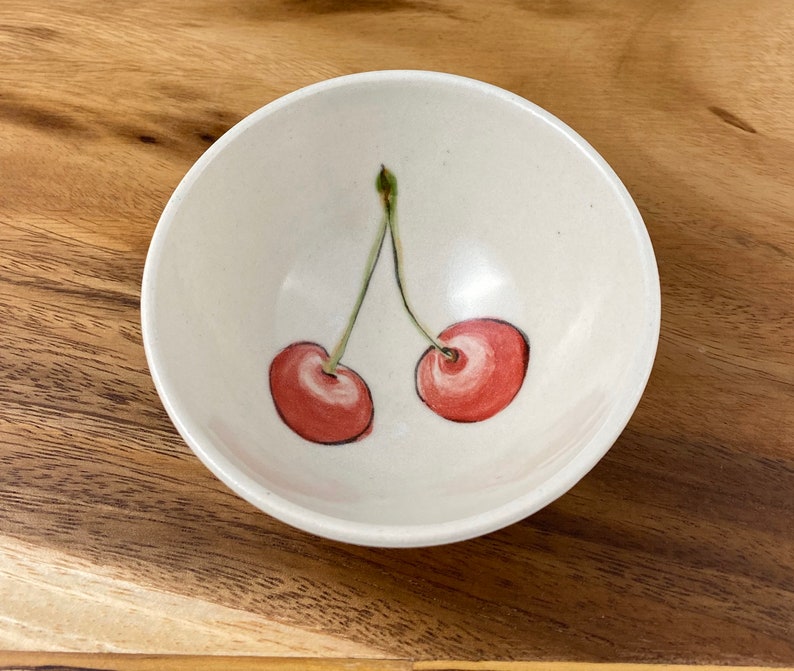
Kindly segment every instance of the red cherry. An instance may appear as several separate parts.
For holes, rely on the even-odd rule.
[[[271,394],[279,415],[286,424],[296,433],[307,440],[323,444],[342,444],[356,441],[368,435],[372,425],[374,412],[371,394],[365,382],[354,370],[339,364],[332,375],[323,371],[323,365],[329,358],[325,349],[316,343],[300,342],[289,345],[278,353],[271,363],[269,377]]]
[[[438,337],[448,355],[433,347],[428,348],[419,360],[416,370],[416,388],[418,394],[428,407],[444,418],[459,422],[476,422],[490,418],[509,405],[522,386],[529,362],[529,344],[524,334],[514,326],[504,321],[488,318],[478,318],[459,322],[447,328]]]

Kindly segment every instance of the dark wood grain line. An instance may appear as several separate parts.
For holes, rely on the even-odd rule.
[[[756,129],[751,125],[734,114],[720,107],[711,105],[707,109],[726,123],[745,132],[753,134],[757,133]]]
[[[127,307],[139,308],[139,297],[135,295],[128,295],[122,292],[88,287],[82,288],[64,285],[54,281],[44,281],[40,279],[28,280],[8,275],[0,275],[0,284],[7,284],[24,288],[33,288],[61,295],[69,296]]]
[[[31,24],[24,24],[4,23],[0,25],[0,32],[20,38],[25,41],[32,39],[37,40],[49,41],[58,38],[60,34],[58,30],[46,26]]]
[[[385,13],[392,13],[408,11],[438,13],[454,18],[455,14],[441,3],[426,2],[421,0],[312,0],[305,1],[297,0],[281,0],[281,5],[287,10],[298,10],[302,13],[307,13],[315,15],[358,13],[370,12]]]
[[[112,667],[105,666],[101,667],[70,666],[55,664],[47,664],[43,665],[38,665],[24,666],[20,665],[0,666],[0,671],[113,671]]]
[[[91,129],[75,119],[73,116],[38,105],[10,98],[7,93],[0,93],[0,123],[2,121],[29,126],[40,129],[62,133],[73,136],[88,137],[92,135]]]

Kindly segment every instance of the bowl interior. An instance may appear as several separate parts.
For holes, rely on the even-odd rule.
[[[490,530],[531,513],[569,488],[603,455],[625,425],[639,400],[654,357],[659,321],[658,277],[648,236],[631,198],[603,160],[566,126],[526,101],[490,86],[450,76],[393,72],[345,77],[299,91],[253,114],[217,142],[186,176],[165,211],[152,243],[142,291],[144,335],[151,368],[166,408],[187,441],[207,465],[239,493],[275,516],[322,535],[371,544],[408,545],[454,540]],[[374,182],[382,163],[396,175],[399,186],[398,216],[404,250],[406,286],[417,313],[436,334],[453,323],[478,316],[509,320],[527,335],[532,349],[526,379],[512,403],[490,420],[455,424],[435,414],[417,398],[413,372],[426,344],[402,310],[390,252],[381,255],[342,363],[361,374],[371,390],[375,411],[372,433],[361,441],[339,446],[320,446],[298,437],[278,418],[268,386],[268,367],[277,351],[295,341],[315,341],[330,350],[344,329],[382,213]]]

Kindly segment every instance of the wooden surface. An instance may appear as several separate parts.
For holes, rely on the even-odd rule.
[[[415,671],[411,661],[337,658],[270,657],[232,656],[205,656],[179,655],[175,656],[68,653],[55,653],[0,651],[0,671],[228,671]],[[459,670],[445,663],[444,668],[453,671]],[[518,668],[513,671],[542,671]],[[741,671],[755,671],[743,667]]]
[[[751,666],[657,665],[648,664],[516,661],[465,661],[445,660],[427,661],[332,658],[169,655],[126,655],[116,654],[0,651],[0,671],[262,671],[761,671],[770,667]],[[782,671],[791,671],[790,667],[773,667]]]
[[[794,7],[789,0],[517,0],[510,2],[378,0],[182,0],[30,2],[0,2],[0,649],[103,652],[287,655],[417,659],[546,659],[794,665]],[[139,327],[139,283],[150,236],[166,200],[192,162],[231,124],[280,94],[333,75],[382,68],[435,69],[468,75],[503,86],[545,107],[581,132],[617,170],[638,203],[656,248],[662,282],[663,317],[658,359],[646,393],[630,425],[606,458],[569,494],[533,517],[482,539],[446,547],[406,551],[365,549],[329,542],[290,529],[250,507],[213,478],[180,440],[161,407],[146,368]]]
[[[640,664],[512,661],[427,661],[326,658],[230,656],[158,655],[124,655],[116,654],[0,651],[0,671],[262,671],[761,671],[770,667],[748,666],[660,665]],[[782,671],[791,671],[790,667],[773,667]]]

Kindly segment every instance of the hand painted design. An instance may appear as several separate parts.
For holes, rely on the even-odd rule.
[[[437,338],[454,357],[445,356],[433,347],[428,348],[416,366],[416,389],[419,396],[429,408],[444,418],[458,422],[477,422],[490,418],[509,405],[522,386],[529,362],[529,345],[526,337],[519,329],[504,321],[488,318],[475,318],[456,323],[444,330]]]
[[[325,372],[329,357],[325,349],[315,343],[299,341],[278,352],[270,367],[270,388],[275,405],[282,420],[296,433],[308,441],[324,444],[342,444],[359,440],[368,434],[372,427],[374,412],[372,398],[368,387],[359,374],[343,365],[337,365],[332,372]]]
[[[361,440],[372,431],[374,416],[373,401],[368,387],[361,376],[341,362],[388,233],[392,244],[395,277],[406,313],[416,329],[430,345],[417,362],[415,374],[416,390],[420,399],[439,416],[455,422],[478,422],[492,417],[510,404],[522,386],[528,367],[530,348],[524,333],[508,322],[492,318],[469,319],[452,325],[434,337],[418,319],[407,296],[403,265],[403,251],[396,218],[397,185],[395,176],[382,165],[375,183],[383,206],[383,215],[365,266],[361,287],[342,336],[330,354],[319,344],[310,342],[293,343],[279,352],[271,363],[269,377],[271,394],[279,416],[289,428],[306,440],[321,444],[344,444]]]

